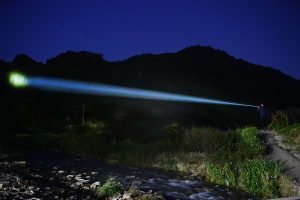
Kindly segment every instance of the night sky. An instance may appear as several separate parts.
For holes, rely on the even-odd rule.
[[[46,1],[36,0],[0,0],[0,58],[10,62],[17,54],[24,53],[36,60],[44,62],[46,59],[68,50],[85,50],[103,54],[106,60],[122,60],[137,54],[148,53],[158,53],[175,52],[191,45],[208,45],[225,51],[234,56],[256,64],[260,64],[278,69],[300,80],[300,1],[296,0],[204,0],[87,0],[50,0]]]

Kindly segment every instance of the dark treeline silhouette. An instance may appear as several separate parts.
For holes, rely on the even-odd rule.
[[[7,76],[10,71],[19,71],[27,75],[36,76],[46,76],[96,82],[177,93],[239,102],[256,105],[263,103],[272,109],[300,106],[300,81],[271,68],[252,64],[240,59],[236,59],[225,52],[208,47],[198,46],[192,46],[175,53],[157,54],[159,55],[147,54],[133,56],[124,61],[112,62],[105,61],[101,54],[86,52],[74,52],[70,51],[49,59],[44,63],[40,63],[23,54],[18,56],[11,62],[0,61],[1,71],[0,77],[1,97],[1,111],[5,119],[1,128],[9,131],[31,129],[38,127],[53,129],[68,120],[75,122],[80,122],[82,113],[82,105],[85,104],[85,118],[90,119],[106,120],[117,126],[123,124],[135,126],[151,121],[164,122],[180,121],[184,123],[225,127],[234,126],[258,122],[256,110],[252,108],[230,107],[215,105],[194,104],[127,99],[123,98],[58,93],[36,90],[28,88],[17,89],[9,86]]]

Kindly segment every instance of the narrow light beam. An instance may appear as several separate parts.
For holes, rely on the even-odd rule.
[[[96,83],[78,81],[62,79],[51,78],[45,77],[36,77],[32,76],[26,77],[23,75],[18,74],[18,76],[14,76],[9,79],[16,79],[14,86],[22,85],[38,89],[53,91],[84,94],[97,95],[110,96],[131,98],[144,99],[154,100],[169,101],[182,102],[197,103],[214,104],[235,106],[256,107],[258,106],[233,102],[206,98],[185,95],[163,92],[148,90],[125,87]]]

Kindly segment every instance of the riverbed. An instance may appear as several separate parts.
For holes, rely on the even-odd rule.
[[[104,183],[105,179],[110,176],[117,177],[125,188],[134,185],[140,190],[146,193],[151,193],[160,192],[165,199],[254,199],[245,193],[216,185],[209,184],[204,180],[198,177],[187,174],[182,174],[154,169],[144,169],[113,164],[109,164],[101,160],[86,158],[82,158],[74,155],[52,152],[42,152],[38,153],[29,153],[12,158],[8,157],[0,162],[0,199],[93,199],[97,198],[95,194],[94,189]]]

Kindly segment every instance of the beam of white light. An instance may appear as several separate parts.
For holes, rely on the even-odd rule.
[[[144,99],[154,100],[169,101],[182,102],[197,103],[214,104],[235,106],[256,107],[258,106],[246,104],[227,101],[191,96],[171,93],[140,89],[133,88],[127,87],[115,86],[107,84],[94,83],[62,79],[43,77],[37,77],[31,76],[27,77],[23,75],[23,79],[26,80],[26,86],[29,87],[45,90],[73,93],[85,94],[110,96],[131,98]]]

